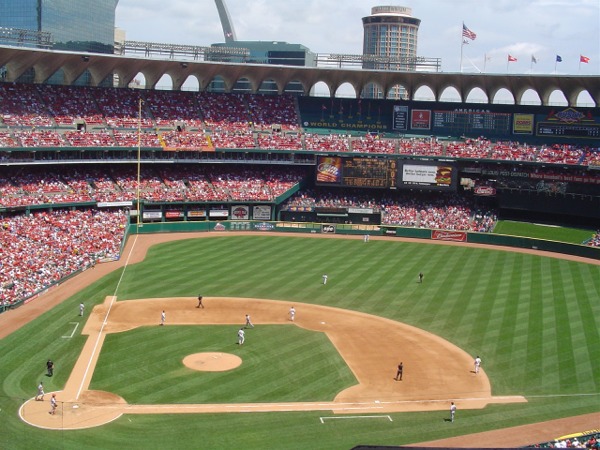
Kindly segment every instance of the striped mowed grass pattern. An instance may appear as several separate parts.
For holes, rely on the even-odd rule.
[[[494,395],[524,395],[530,397],[526,405],[494,405],[480,411],[460,411],[460,418],[451,431],[440,427],[440,413],[405,413],[392,416],[404,426],[342,421],[321,428],[316,413],[263,414],[190,417],[138,417],[120,420],[108,426],[74,433],[107,448],[118,448],[117,437],[135,436],[135,442],[152,449],[177,433],[182,448],[193,448],[199,432],[208,449],[242,445],[251,448],[347,448],[365,442],[381,445],[397,445],[594,411],[600,403],[600,344],[599,329],[600,267],[551,258],[494,250],[396,241],[329,239],[235,235],[172,242],[152,248],[144,262],[127,267],[116,293],[120,301],[152,297],[210,296],[269,298],[326,305],[362,311],[411,324],[437,334],[474,355],[479,354],[492,383]],[[261,335],[262,348],[249,360],[259,365],[270,341],[280,352],[267,358],[277,366],[262,373],[243,376],[207,374],[203,381],[184,379],[171,355],[176,358],[197,340],[213,350],[224,335],[233,343],[230,327],[211,326],[199,332],[192,327],[176,327],[171,337],[159,336],[156,329],[142,329],[109,337],[91,386],[97,388],[119,387],[132,402],[244,401],[252,398],[267,401],[328,399],[353,380],[323,337],[271,326],[250,330]],[[81,347],[82,339],[63,340],[59,338],[80,300],[99,302],[115,293],[120,271],[77,294],[27,327],[3,340],[11,350],[1,358],[0,374],[4,380],[1,410],[15,409],[19,398],[28,398],[40,375],[47,354],[61,354],[60,369],[49,384],[59,390]],[[43,430],[32,430],[9,417],[10,431],[0,437],[10,443],[19,436],[28,444],[45,441]],[[81,448],[75,435],[64,432],[65,448]],[[288,374],[300,378],[289,386],[273,381]],[[321,284],[322,274],[330,276],[326,287]],[[417,283],[420,271],[426,275],[423,284]]]

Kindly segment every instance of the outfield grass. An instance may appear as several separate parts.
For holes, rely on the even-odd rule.
[[[577,244],[581,244],[593,237],[594,231],[587,229],[582,229],[531,223],[505,220],[500,220],[494,228],[494,233],[515,236],[519,236]]]
[[[346,449],[359,444],[400,445],[586,413],[600,411],[600,267],[545,257],[486,249],[372,240],[368,244],[355,240],[233,235],[168,243],[153,248],[145,261],[127,268],[119,285],[121,271],[111,274],[8,337],[2,340],[0,412],[4,426],[0,435],[0,448],[132,448],[279,448]],[[108,425],[94,429],[63,432],[38,430],[21,423],[16,413],[23,400],[34,396],[37,384],[43,378],[48,391],[62,388],[85,341],[79,334],[73,339],[60,338],[77,318],[79,301],[101,303],[106,295],[113,295],[118,284],[118,300],[152,297],[215,296],[270,298],[296,301],[299,315],[302,301],[366,312],[411,324],[437,334],[470,353],[481,355],[495,395],[526,395],[527,404],[493,405],[482,410],[458,412],[456,424],[444,423],[445,412],[391,414],[393,421],[348,419],[319,423],[324,413],[279,413],[125,416]],[[91,386],[121,393],[128,401],[148,403],[203,401],[232,401],[236,399],[295,400],[330,397],[353,380],[323,335],[282,325],[258,327],[248,332],[261,334],[261,351],[253,354],[253,364],[260,364],[260,353],[266,352],[276,367],[244,374],[234,371],[222,375],[208,374],[201,382],[180,374],[175,361],[194,348],[213,352],[224,332],[231,341],[231,330],[220,326],[145,328],[108,337]],[[287,386],[277,377],[305,377],[309,386]],[[44,363],[50,356],[56,363],[56,376],[44,378]],[[327,286],[320,284],[323,273],[330,275]],[[419,286],[416,274],[425,273],[425,282]],[[158,361],[167,366],[163,372],[154,366]],[[160,331],[173,333],[168,338],[155,334]]]

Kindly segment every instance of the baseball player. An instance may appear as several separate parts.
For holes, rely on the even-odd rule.
[[[325,284],[326,286],[328,277],[325,273],[322,277],[322,282],[324,286]]]
[[[454,421],[456,410],[457,409],[455,404],[453,403],[455,402],[451,402],[450,411],[450,420],[453,424]]]
[[[245,333],[243,328],[240,328],[238,332],[238,343],[239,345],[243,345],[245,340]]]
[[[245,327],[243,328],[249,328],[247,327],[254,328],[254,326],[251,321],[250,316],[251,315],[246,314],[245,318],[246,320]]]
[[[400,362],[397,368],[397,373],[395,379],[397,381],[402,381],[403,371],[403,362]]]
[[[43,401],[44,397],[44,389],[43,384],[44,383],[40,382],[37,389],[38,389],[37,394],[35,398],[36,401]]]
[[[79,308],[79,316],[83,316],[85,305],[82,303],[80,303]]]
[[[204,308],[203,301],[203,297],[202,295],[198,295],[198,303],[197,308]]]
[[[293,305],[290,309],[289,314],[290,316],[290,320],[293,321],[295,320],[295,309]]]
[[[481,364],[481,360],[479,356],[476,356],[475,360],[474,361],[474,370],[476,374],[480,372],[479,371]]]
[[[161,314],[161,320],[160,325],[163,326],[164,326],[166,319],[166,314],[164,310],[163,310]]]
[[[51,409],[49,412],[49,414],[53,415],[56,413],[57,405],[56,394],[53,393],[50,401],[51,405]]]

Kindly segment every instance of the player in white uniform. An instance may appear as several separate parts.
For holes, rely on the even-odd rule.
[[[455,422],[454,421],[456,410],[457,409],[455,404],[453,403],[455,402],[451,402],[450,411],[450,421],[453,422]]]
[[[51,405],[51,409],[49,413],[52,415],[54,415],[56,411],[57,407],[57,405],[56,394],[52,394],[51,401],[50,400]]]
[[[43,384],[41,381],[38,386],[38,392],[35,398],[36,401],[43,401],[44,397],[44,389]]]
[[[166,319],[166,314],[164,310],[163,310],[161,314],[161,320],[160,324],[162,327],[165,323]]]
[[[324,281],[322,281],[325,286],[327,283],[328,276],[325,273],[322,277],[322,280]]]
[[[79,308],[79,316],[83,316],[84,310],[85,307],[83,303],[80,303]]]
[[[474,361],[474,369],[476,374],[480,372],[479,371],[481,364],[481,360],[479,356],[476,356],[475,360]]]
[[[290,309],[289,313],[290,317],[290,320],[293,321],[295,320],[295,308],[292,306]]]
[[[245,340],[245,333],[243,328],[240,328],[238,332],[238,343],[239,345],[243,345]]]
[[[246,314],[245,319],[246,319],[245,328],[251,327],[249,328],[254,328],[254,326],[251,321],[250,316],[251,315]]]

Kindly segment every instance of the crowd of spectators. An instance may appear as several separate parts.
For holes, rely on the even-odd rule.
[[[139,195],[142,200],[150,202],[194,201],[272,201],[290,189],[306,176],[305,170],[278,166],[265,168],[210,165],[178,167],[172,166],[157,168],[153,166],[143,166],[140,172]],[[127,201],[137,200],[138,192],[137,166],[114,165],[95,167],[70,165],[60,169],[30,168],[16,172],[8,168],[0,169],[0,206],[11,207],[51,204]]]
[[[333,208],[350,208],[369,209],[376,213],[381,213],[381,225],[387,225],[434,229],[486,232],[491,232],[497,223],[497,215],[495,211],[484,207],[478,207],[466,198],[447,194],[432,195],[425,193],[408,195],[401,193],[380,198],[357,191],[340,193],[328,190],[307,190],[299,192],[286,202],[284,208],[290,210],[297,208],[302,208],[306,210],[313,210],[320,207]]]
[[[137,147],[138,139],[132,129],[143,128],[142,147],[165,147],[181,149],[224,148],[284,150],[304,150],[318,152],[370,153],[536,162],[548,164],[600,166],[600,149],[569,145],[534,146],[512,141],[493,142],[483,137],[451,142],[439,140],[435,137],[407,138],[399,136],[389,137],[382,134],[351,135],[328,132],[321,134],[303,131],[295,98],[290,95],[239,94],[82,87],[47,85],[0,83],[0,147]],[[72,130],[76,125],[81,132],[77,134],[67,130]]]
[[[122,211],[78,210],[55,210],[0,218],[0,303],[5,307],[27,298],[47,288],[54,283],[75,272],[93,266],[97,261],[105,258],[112,259],[119,257],[126,224],[126,215]]]
[[[599,247],[600,247],[600,230],[597,230],[592,237],[587,243],[588,246]]]
[[[580,436],[569,437],[563,438],[559,438],[548,442],[526,446],[530,448],[579,448],[595,450],[600,449],[600,434],[597,433]]]

